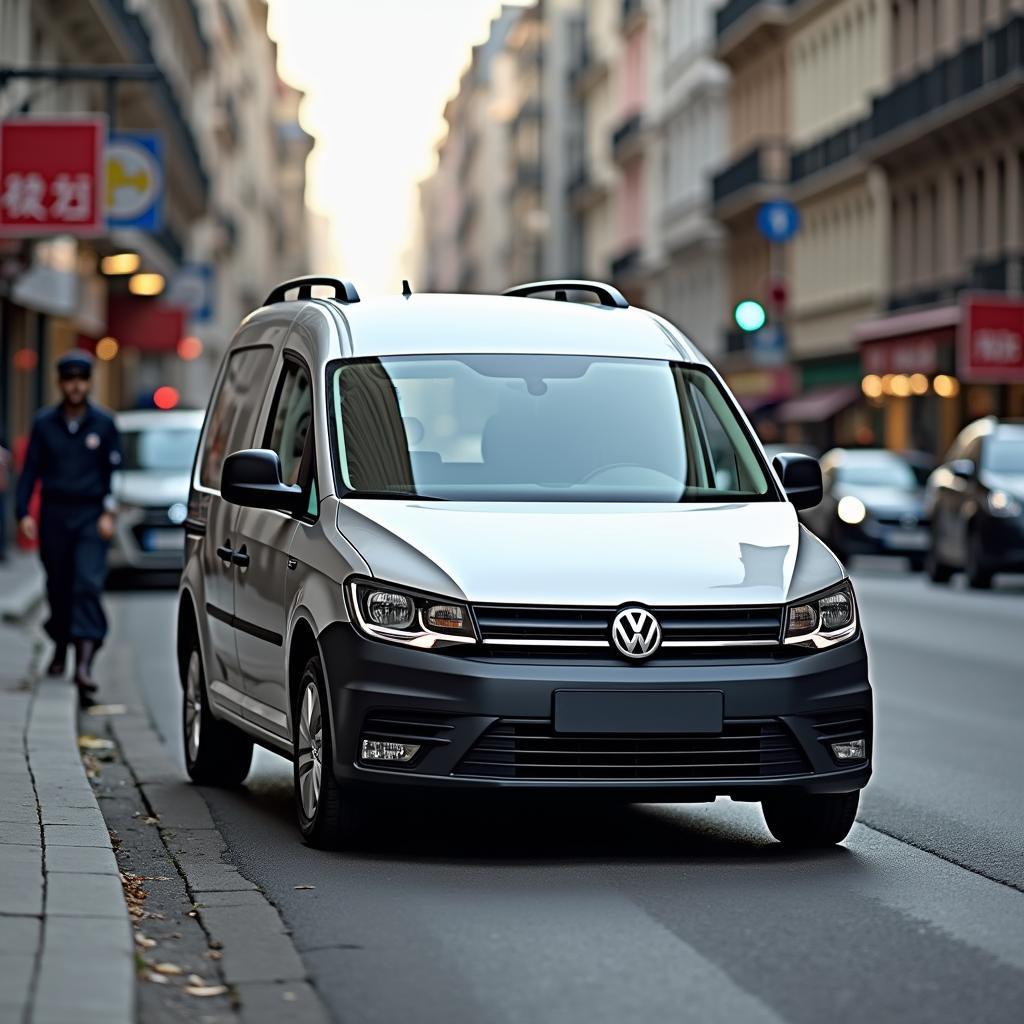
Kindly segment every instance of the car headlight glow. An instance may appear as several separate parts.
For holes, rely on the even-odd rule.
[[[1009,518],[1021,515],[1022,511],[1022,506],[1020,502],[1006,491],[1000,490],[993,490],[988,495],[988,508],[991,514],[995,516]]]
[[[421,594],[387,584],[357,579],[349,581],[346,588],[352,620],[358,631],[371,638],[407,646],[430,649],[455,644],[475,643],[477,639],[469,607],[458,603]]]
[[[856,604],[851,581],[845,580],[836,586],[822,593],[793,604],[787,608],[784,643],[820,649],[847,641],[856,635],[858,626]]]
[[[860,524],[866,518],[867,510],[863,502],[858,497],[847,495],[840,499],[837,508],[837,515],[843,522],[852,525]]]

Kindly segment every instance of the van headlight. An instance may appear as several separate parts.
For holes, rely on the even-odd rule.
[[[848,579],[822,593],[787,606],[784,643],[820,649],[836,645],[852,638],[857,632],[857,609],[852,585]]]
[[[1009,518],[1021,515],[1022,511],[1021,502],[1005,491],[999,489],[989,492],[987,502],[989,511],[993,516]]]
[[[413,592],[389,584],[354,579],[346,586],[352,622],[362,634],[371,638],[413,647],[432,648],[455,644],[475,643],[477,638],[469,608],[464,604]]]

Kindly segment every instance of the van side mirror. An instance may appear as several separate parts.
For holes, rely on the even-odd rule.
[[[224,499],[234,504],[246,507],[276,510],[293,514],[301,510],[303,503],[303,492],[300,486],[283,484],[280,460],[276,452],[266,449],[250,449],[234,453],[224,458],[221,474],[221,494]]]
[[[975,466],[973,460],[966,458],[956,459],[949,463],[949,469],[955,477],[962,480],[969,481],[975,476]]]
[[[773,466],[789,500],[798,510],[811,508],[819,504],[823,496],[823,485],[820,465],[817,460],[809,456],[795,453],[781,453],[773,458]]]

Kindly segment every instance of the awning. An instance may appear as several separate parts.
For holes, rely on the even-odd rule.
[[[826,421],[853,403],[859,395],[859,389],[849,386],[833,386],[814,389],[782,404],[776,411],[775,418],[781,423],[809,423]]]

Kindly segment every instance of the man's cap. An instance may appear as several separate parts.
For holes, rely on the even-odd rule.
[[[91,377],[93,365],[93,358],[90,353],[82,350],[72,350],[60,357],[57,362],[57,368],[58,376],[62,379],[78,376]]]

